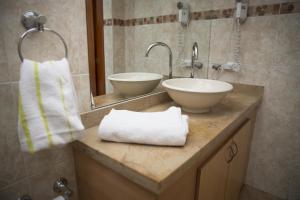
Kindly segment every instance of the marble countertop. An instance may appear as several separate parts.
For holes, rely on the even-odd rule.
[[[189,117],[189,133],[185,147],[168,147],[144,145],[119,143],[101,141],[97,136],[97,126],[87,129],[84,137],[74,143],[73,147],[85,153],[102,164],[121,174],[141,186],[157,194],[161,193],[165,189],[169,186],[189,169],[194,166],[202,159],[206,159],[229,138],[234,130],[244,121],[248,118],[249,114],[257,108],[261,101],[263,93],[263,87],[257,86],[248,86],[245,85],[237,87],[223,99],[221,103],[214,107],[210,113],[202,114],[194,114],[186,113]],[[147,108],[145,111],[162,111],[175,104],[174,102],[167,102]]]

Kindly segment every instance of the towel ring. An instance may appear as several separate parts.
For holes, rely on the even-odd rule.
[[[64,46],[65,50],[65,56],[67,59],[68,55],[68,50],[67,45],[63,37],[57,32],[51,29],[47,28],[43,26],[45,24],[46,20],[46,19],[44,16],[40,15],[35,12],[31,11],[28,11],[22,15],[22,17],[21,21],[23,25],[27,30],[27,31],[22,34],[19,40],[18,45],[18,53],[21,61],[23,62],[24,59],[22,53],[21,46],[22,48],[22,43],[25,37],[30,34],[34,32],[42,32],[47,31],[52,33],[58,36],[62,42]]]

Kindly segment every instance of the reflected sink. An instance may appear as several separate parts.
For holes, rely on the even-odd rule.
[[[177,78],[175,79],[171,79],[163,81],[162,85],[167,91],[170,96],[177,104],[181,105],[183,110],[187,112],[196,113],[204,113],[210,111],[210,108],[220,102],[226,95],[229,92],[234,88],[231,84],[221,81],[205,79],[187,78]]]
[[[163,77],[162,75],[154,73],[135,72],[132,72],[128,73],[123,73],[115,74],[108,76],[108,81],[109,79],[115,90],[116,90],[121,94],[127,96],[135,96],[144,94],[149,93],[155,89],[158,85]]]

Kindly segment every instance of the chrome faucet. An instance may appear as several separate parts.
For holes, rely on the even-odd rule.
[[[194,74],[195,60],[198,60],[198,46],[197,42],[194,42],[192,49],[191,65],[191,76],[189,77],[194,78]]]
[[[153,47],[158,46],[162,46],[167,48],[169,52],[169,79],[172,79],[172,52],[170,48],[166,43],[160,42],[157,42],[153,43],[148,47],[146,52],[145,57],[148,57],[150,51]]]

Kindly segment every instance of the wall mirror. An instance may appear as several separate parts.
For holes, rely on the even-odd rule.
[[[195,41],[198,43],[198,58],[196,61],[199,67],[195,69],[195,78],[207,78],[207,73],[211,20],[196,20],[192,12],[203,10],[211,10],[211,1],[194,1],[196,0],[183,1],[182,5],[177,4],[181,1],[169,0],[160,1],[148,0],[86,0],[87,18],[88,46],[91,91],[93,98],[94,108],[104,106],[140,96],[163,91],[160,80],[169,77],[169,53],[168,49],[162,46],[155,46],[149,53],[148,57],[145,56],[147,48],[154,42],[162,42],[167,44],[172,51],[173,77],[189,77],[191,72],[191,65],[192,47]],[[186,12],[190,14],[187,18],[188,20],[179,22],[178,18],[181,8],[187,8]]]

